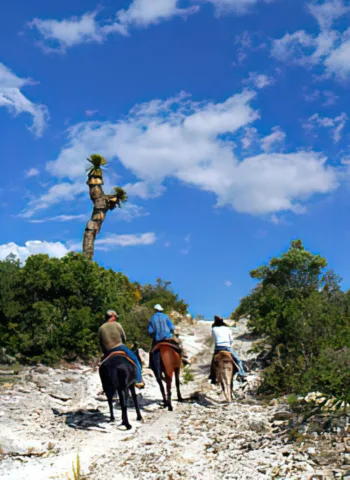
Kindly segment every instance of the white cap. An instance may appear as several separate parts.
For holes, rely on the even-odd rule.
[[[117,317],[118,316],[116,312],[113,310],[109,310],[106,312],[108,316],[112,317],[113,316]]]
[[[159,311],[163,311],[164,310],[160,304],[156,304],[154,307],[155,310]]]

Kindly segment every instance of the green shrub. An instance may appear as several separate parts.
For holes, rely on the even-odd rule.
[[[177,307],[183,310],[187,307],[169,287],[169,282],[163,282],[159,279],[155,286],[149,285],[144,287],[131,283],[126,276],[121,273],[108,270],[89,260],[81,254],[70,253],[61,259],[50,258],[46,255],[36,255],[29,257],[23,267],[13,256],[0,263],[0,348],[5,347],[8,354],[21,354],[21,362],[34,363],[38,362],[55,363],[61,359],[72,360],[79,358],[85,360],[95,356],[99,350],[97,333],[105,318],[105,312],[112,307],[118,313],[130,343],[137,341],[145,348],[149,346],[150,340],[147,335],[148,322],[152,312],[149,306],[155,302],[162,302],[166,308],[173,309]]]
[[[251,272],[251,277],[260,281],[251,294],[241,300],[240,305],[232,315],[234,319],[250,314],[249,325],[253,332],[263,336],[264,342],[260,345],[261,349],[269,348],[268,365],[264,372],[260,391],[266,393],[276,392],[285,393],[306,393],[312,390],[319,390],[327,394],[342,398],[349,397],[350,387],[350,292],[345,293],[340,290],[340,278],[332,271],[325,272],[326,260],[318,255],[314,255],[306,250],[300,240],[293,241],[288,251],[277,258],[272,258],[268,266],[263,266]]]

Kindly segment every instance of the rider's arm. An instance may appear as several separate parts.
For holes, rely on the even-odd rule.
[[[123,344],[124,343],[125,345],[126,341],[126,335],[124,330],[122,326],[119,323],[115,324],[117,325],[120,331],[121,339]]]
[[[152,317],[149,322],[148,329],[148,334],[149,336],[153,336],[154,332],[153,319],[153,317]]]
[[[172,334],[174,331],[174,326],[172,322],[168,316],[166,320],[167,324],[167,325],[171,332]]]

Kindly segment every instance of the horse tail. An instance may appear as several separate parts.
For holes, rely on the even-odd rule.
[[[232,402],[233,378],[236,371],[236,366],[232,359],[226,354],[222,353],[223,354],[217,354],[215,358],[215,362],[216,374],[226,399],[228,403]]]

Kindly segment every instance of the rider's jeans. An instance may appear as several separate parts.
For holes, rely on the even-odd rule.
[[[110,353],[114,351],[124,351],[131,360],[135,363],[136,367],[136,383],[141,383],[142,381],[142,377],[141,366],[139,361],[135,353],[123,344],[117,347],[115,347],[108,351],[107,357],[109,353]]]

